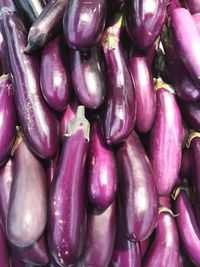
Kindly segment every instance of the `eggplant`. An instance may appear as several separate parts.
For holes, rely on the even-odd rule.
[[[145,54],[140,53],[136,52],[136,53],[133,52],[129,61],[131,72],[133,79],[135,87],[136,100],[137,104],[136,125],[136,127],[139,132],[146,133],[151,129],[153,124],[156,112],[156,94],[155,92],[153,78],[147,62],[147,58]]]
[[[66,107],[69,101],[71,88],[71,83],[69,73],[67,67],[67,57],[66,48],[62,39],[60,36],[57,36],[46,45],[42,52],[41,65],[40,82],[43,95],[49,105],[54,109],[59,111],[63,111]]]
[[[182,102],[181,105],[182,110],[184,115],[184,117],[189,125],[189,126],[195,130],[200,131],[200,101],[196,101],[198,102]]]
[[[153,174],[149,160],[137,134],[133,131],[126,141],[120,147],[117,152],[117,160],[119,172],[119,193],[120,213],[119,215],[123,223],[124,234],[126,238],[132,241],[141,241],[146,239],[150,236],[154,229],[156,225],[158,217],[158,200],[156,188]]]
[[[47,187],[45,179],[45,173],[43,168],[40,162],[30,150],[25,142],[22,137],[19,137],[18,143],[15,150],[14,155],[14,167],[13,171],[14,175],[10,193],[9,202],[8,214],[7,221],[7,235],[10,242],[15,245],[21,247],[26,247],[31,245],[39,239],[44,231],[46,225],[47,217]]]
[[[197,0],[186,0],[184,1],[186,5],[186,6],[189,10],[191,14],[193,14],[200,13],[200,2]]]
[[[180,111],[178,106],[174,95],[169,89],[168,85],[158,81],[157,88],[157,109],[155,121],[152,129],[150,133],[149,150],[149,154],[154,176],[155,181],[157,189],[159,195],[169,195],[173,188],[176,183],[180,168],[181,164],[182,135],[182,123]]]
[[[34,22],[31,27],[28,34],[28,44],[26,48],[24,48],[24,49],[26,53],[30,53],[35,50],[39,48],[44,47],[47,42],[54,36],[55,36],[61,27],[65,6],[67,6],[68,2],[68,0],[50,0],[44,8],[40,14]]]
[[[103,35],[102,44],[106,61],[107,85],[109,89],[102,117],[102,129],[104,138],[107,144],[111,145],[120,143],[126,140],[126,139],[132,131],[134,127],[136,118],[136,104],[135,91],[133,83],[128,64],[127,64],[119,38],[121,30],[122,25],[122,17],[119,13],[115,18],[110,27],[107,28]]]
[[[178,233],[176,228],[176,224],[172,215],[172,214],[164,209],[164,211],[161,211],[159,215],[158,224],[155,231],[155,237],[151,246],[146,255],[144,259],[143,266],[146,267],[176,267],[178,266],[179,258],[179,244]]]
[[[82,49],[87,49],[95,45],[100,39],[102,35],[104,29],[106,17],[107,4],[106,0],[91,1],[83,0],[69,0],[69,2],[65,9],[63,20],[63,28],[65,40],[69,47],[73,49],[84,50]]]
[[[190,149],[186,148],[182,151],[182,159],[181,163],[180,172],[181,177],[185,177],[185,178],[190,176],[191,174],[192,163],[192,159],[190,153]]]
[[[106,209],[114,200],[116,192],[117,184],[117,173],[115,159],[114,154],[112,148],[105,144],[100,130],[100,125],[99,120],[95,120],[93,124],[91,130],[91,140],[88,159],[89,176],[88,181],[88,195],[91,201],[94,205],[100,209]]]
[[[91,109],[95,109],[99,108],[102,104],[105,98],[106,90],[105,78],[104,67],[103,61],[101,56],[101,52],[98,46],[95,46],[89,50],[84,51],[74,50],[70,50],[70,62],[72,82],[76,95],[82,104]]]
[[[8,267],[10,266],[9,259],[9,255],[8,248],[6,242],[6,240],[4,236],[3,231],[1,227],[1,224],[0,226],[0,266],[4,267]]]
[[[86,242],[84,248],[83,253],[80,260],[81,264],[81,267],[95,266],[96,267],[108,267],[111,259],[114,247],[115,242],[116,230],[116,215],[117,217],[115,203],[114,201],[104,212],[95,208],[90,208],[88,212],[88,224],[87,229],[88,229]]]
[[[171,12],[171,16],[172,30],[173,38],[176,49],[177,52],[185,66],[192,79],[196,84],[200,86],[200,56],[198,52],[200,49],[200,33],[199,33],[192,16],[188,10],[180,7],[175,9]]]
[[[68,128],[63,145],[58,165],[56,174],[51,185],[49,201],[48,228],[48,241],[50,250],[56,262],[62,266],[64,266],[76,263],[82,251],[84,243],[86,231],[86,210],[85,187],[86,183],[85,176],[86,157],[89,143],[89,123],[84,116],[84,106],[79,106],[76,117],[68,122]]]
[[[165,22],[166,12],[166,0],[153,0],[150,2],[147,0],[127,0],[125,6],[125,10],[126,28],[129,35],[134,45],[138,49],[145,50],[150,48],[154,43],[157,38],[161,32]]]
[[[46,105],[40,90],[39,77],[39,67],[35,58],[24,54],[24,50],[26,42],[26,33],[23,25],[15,13],[5,11],[1,13],[2,25],[2,33],[6,44],[10,68],[12,76],[12,81],[17,111],[21,125],[29,146],[33,151],[35,153],[42,158],[50,158],[55,155],[59,142],[59,125],[57,119],[50,111]]]

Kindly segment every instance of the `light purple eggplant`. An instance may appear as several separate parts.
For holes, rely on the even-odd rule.
[[[116,224],[117,218],[115,202],[114,202],[104,211],[100,211],[95,208],[91,208],[88,212],[88,223],[87,230],[88,228],[86,242],[84,248],[83,253],[80,259],[81,267],[95,266],[96,267],[108,267],[111,259],[114,247],[115,242],[116,230]]]
[[[132,241],[141,241],[146,239],[150,236],[154,229],[156,225],[158,217],[158,200],[156,188],[153,174],[149,160],[139,138],[135,132],[133,131],[126,141],[123,143],[117,152],[117,160],[119,172],[119,186],[118,184],[119,191],[120,217],[123,223],[123,227],[126,238]]]
[[[95,45],[100,39],[102,35],[104,29],[106,17],[107,1],[105,0],[90,1],[84,0],[69,0],[69,2],[66,6],[64,15],[63,20],[63,27],[65,40],[70,48],[82,50],[83,49],[87,49]]]
[[[102,44],[106,61],[107,80],[108,94],[103,113],[102,122],[102,126],[104,138],[107,144],[111,145],[120,143],[124,141],[129,135],[132,131],[134,127],[136,118],[136,104],[135,91],[133,83],[128,64],[127,64],[119,38],[120,36],[122,20],[122,16],[116,16],[110,27],[107,28],[103,35]]]
[[[114,200],[117,187],[117,173],[115,160],[114,153],[111,147],[105,144],[102,136],[99,121],[98,119],[94,121],[91,130],[91,140],[88,159],[89,176],[88,181],[88,195],[92,203],[98,208],[102,209],[106,209]]]
[[[137,53],[132,52],[132,54],[129,60],[130,68],[134,83],[136,98],[137,106],[136,123],[136,127],[139,132],[146,133],[151,129],[153,124],[156,112],[156,95],[154,87],[153,77],[150,69],[147,62],[147,58],[145,54],[143,53],[135,52]]]
[[[8,248],[6,243],[6,239],[5,239],[3,231],[1,225],[0,226],[0,266],[4,267],[8,267],[10,266],[9,259],[9,253]]]
[[[48,104],[54,109],[60,111],[64,110],[66,107],[70,97],[71,85],[70,76],[67,67],[67,61],[68,63],[67,54],[67,50],[65,46],[64,42],[60,36],[57,36],[46,45],[43,50],[42,54],[40,70],[40,79],[41,89],[44,97]]]
[[[59,142],[59,127],[57,119],[49,110],[41,94],[39,80],[39,67],[35,58],[31,56],[27,55],[23,52],[26,44],[26,33],[20,20],[15,13],[5,11],[1,13],[1,17],[2,21],[1,25],[3,37],[5,41],[7,49],[9,64],[12,76],[12,81],[16,106],[22,129],[27,139],[28,144],[33,151],[39,156],[43,158],[50,158],[55,155]]]
[[[79,106],[76,117],[68,123],[68,128],[63,145],[58,165],[56,174],[51,185],[49,201],[48,232],[48,237],[49,247],[52,254],[57,263],[64,266],[76,263],[82,251],[85,239],[86,231],[86,197],[85,193],[86,185],[85,175],[86,159],[88,147],[89,135],[89,123],[84,116],[84,106]]]
[[[47,188],[44,169],[39,161],[36,157],[30,150],[27,145],[25,141],[19,139],[19,143],[16,147],[14,154],[14,160],[13,158],[14,167],[13,171],[14,175],[10,193],[8,214],[7,221],[7,236],[10,242],[17,246],[22,247],[26,247],[31,245],[39,239],[44,231],[46,225],[47,215]]]
[[[181,105],[180,105],[183,111],[184,117],[187,122],[189,126],[195,130],[200,131],[200,101],[196,101],[198,102],[181,102]]]
[[[104,62],[101,54],[102,52],[98,46],[94,46],[89,50],[84,51],[74,50],[70,50],[70,62],[72,82],[76,95],[82,104],[88,108],[93,109],[99,108],[102,104],[105,98],[106,90],[106,81],[105,77]]]
[[[193,14],[200,13],[200,2],[197,0],[186,0],[184,1],[186,5],[186,6],[189,10],[191,14]]]
[[[176,267],[178,266],[179,258],[179,244],[178,233],[176,228],[176,224],[173,217],[171,213],[167,212],[164,210],[164,211],[160,212],[158,222],[158,224],[155,231],[155,237],[145,257],[143,264],[144,267]]]
[[[181,163],[182,133],[182,123],[180,111],[173,93],[169,91],[169,87],[161,82],[156,93],[157,95],[157,111],[155,121],[152,129],[150,133],[149,150],[149,154],[152,167],[154,175],[155,182],[157,187],[158,194],[162,196],[170,194],[176,182],[179,172]]]

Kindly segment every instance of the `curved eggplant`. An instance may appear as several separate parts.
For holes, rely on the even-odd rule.
[[[86,183],[84,175],[85,170],[89,136],[89,123],[85,118],[83,114],[84,106],[79,106],[76,117],[68,123],[68,129],[63,146],[57,169],[57,173],[50,189],[50,199],[48,226],[48,237],[49,247],[54,258],[61,266],[64,266],[76,263],[82,251],[86,232],[86,210],[85,187]]]
[[[6,44],[10,68],[11,68],[12,78],[12,82],[14,90],[15,101],[18,114],[22,129],[27,139],[28,144],[35,153],[42,158],[50,158],[55,155],[59,142],[59,126],[56,118],[47,107],[40,90],[39,79],[39,68],[36,59],[31,56],[23,54],[26,42],[26,36],[24,28],[21,22],[15,13],[9,13],[5,11],[1,13],[2,21],[2,31]]]
[[[148,0],[128,0],[125,5],[126,27],[128,33],[133,42],[133,43],[136,48],[144,50],[150,48],[153,44],[161,32],[164,25],[166,14],[166,0],[151,0],[151,2]]]
[[[89,48],[96,44],[100,39],[104,29],[106,17],[107,1],[105,0],[90,1],[86,0],[69,0],[69,2],[66,6],[64,15],[63,20],[63,27],[65,40],[69,47],[74,49],[78,49],[80,50]]]
[[[65,46],[60,36],[56,37],[47,44],[43,50],[42,54],[40,72],[40,80],[41,88],[43,95],[47,102],[52,108],[56,110],[61,111],[65,109],[69,100],[71,88],[71,84],[70,77],[68,72],[66,63],[67,61],[67,55]]]
[[[7,221],[7,234],[9,241],[17,246],[22,247],[26,247],[31,245],[40,238],[45,228],[47,219],[47,198],[45,173],[43,168],[40,162],[35,156],[29,149],[25,141],[21,140],[19,144],[18,144],[14,153],[14,169],[13,171],[14,175],[10,193],[9,202],[8,216]]]
[[[103,138],[101,134],[99,120],[97,120],[92,124],[91,135],[91,141],[88,160],[89,166],[88,191],[88,195],[92,203],[96,206],[101,209],[106,209],[114,200],[116,191],[117,183],[117,173],[115,160],[114,155],[112,148],[105,144]]]
[[[7,248],[6,241],[0,224],[0,266],[4,267],[8,267],[10,266],[9,259],[8,246]]]
[[[153,128],[150,133],[149,150],[149,154],[157,189],[159,195],[169,195],[173,188],[176,183],[177,178],[179,173],[181,162],[182,136],[182,123],[180,111],[175,99],[175,95],[167,89],[167,85],[161,82],[156,93],[157,95],[157,110],[156,117]]]
[[[115,18],[114,22],[111,26],[107,28],[103,35],[102,44],[106,61],[107,72],[107,76],[108,96],[105,105],[102,121],[102,126],[104,138],[107,144],[111,145],[120,143],[124,141],[129,135],[132,131],[134,127],[136,118],[136,101],[134,87],[132,79],[127,62],[126,61],[119,38],[120,32],[121,30],[122,16],[120,16]]]
[[[71,50],[70,53],[70,62],[72,82],[76,95],[80,101],[84,105],[88,108],[95,109],[101,106],[104,100],[106,92],[105,76],[104,69],[103,61],[101,57],[101,52],[98,46],[96,46],[87,51]]]
[[[116,212],[115,201],[104,211],[100,211],[95,208],[90,209],[88,213],[88,229],[86,241],[84,248],[83,253],[80,259],[81,265],[83,267],[93,266],[98,267],[108,267],[111,259],[114,247],[116,232]]]
[[[147,239],[153,231],[156,225],[158,216],[158,200],[156,188],[152,171],[151,166],[149,160],[139,139],[134,130],[128,138],[121,146],[117,152],[117,160],[119,171],[119,192],[120,212],[120,216],[122,219],[125,234],[126,238],[132,241],[141,241]]]
[[[186,0],[184,1],[191,14],[193,14],[200,13],[200,2],[197,0]]]
[[[198,102],[182,102],[181,105],[183,110],[184,116],[187,122],[190,126],[192,128],[195,130],[200,131],[200,101],[196,101]]]

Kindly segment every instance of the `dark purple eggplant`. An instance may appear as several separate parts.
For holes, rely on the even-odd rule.
[[[59,30],[61,28],[64,11],[68,3],[68,0],[50,0],[44,8],[43,10],[32,25],[29,31],[28,36],[28,44],[25,50],[26,53],[29,53],[35,50],[44,46]]]
[[[155,237],[145,257],[143,265],[145,267],[176,267],[178,266],[179,258],[179,244],[178,233],[177,231],[175,222],[173,217],[172,214],[164,209],[164,211],[161,211],[159,215],[158,224],[155,231]]]
[[[1,224],[0,226],[0,266],[4,267],[8,267],[10,266],[9,261],[9,255],[8,248],[6,243],[6,239],[5,239],[3,231],[1,227]]]
[[[121,146],[117,152],[117,160],[119,171],[119,192],[120,212],[120,216],[123,222],[123,227],[126,238],[132,241],[141,241],[147,239],[153,231],[156,225],[158,216],[158,200],[156,188],[152,171],[150,163],[145,151],[138,137],[134,131],[128,138]]]
[[[76,95],[82,104],[91,109],[95,109],[101,106],[104,100],[106,92],[105,76],[104,69],[103,61],[101,56],[101,52],[98,46],[96,46],[87,51],[71,50],[70,53],[70,62],[72,82]]]
[[[156,112],[156,95],[154,87],[153,76],[152,78],[151,70],[148,65],[146,55],[141,53],[135,53],[133,52],[129,61],[131,71],[134,83],[135,89],[136,98],[137,106],[136,123],[136,127],[138,131],[144,133],[149,132],[149,131],[152,127],[154,120]]]
[[[66,6],[64,15],[63,20],[63,27],[65,40],[70,48],[82,50],[83,49],[87,49],[91,47],[97,43],[100,39],[102,35],[104,29],[106,16],[107,2],[106,0],[89,1],[85,0],[69,0],[69,2]]]
[[[39,67],[35,58],[24,54],[24,50],[26,42],[26,34],[23,25],[15,13],[7,12],[6,11],[1,13],[3,38],[5,39],[7,50],[10,68],[12,75],[12,80],[16,105],[19,118],[23,131],[27,139],[28,144],[33,151],[42,158],[50,158],[55,155],[59,141],[59,126],[56,118],[47,107],[40,90],[39,77]]]
[[[127,0],[125,7],[126,13],[125,11],[126,21],[126,28],[129,35],[133,42],[134,46],[138,49],[142,49],[142,50],[150,48],[153,44],[161,32],[164,25],[166,14],[166,0],[153,0],[150,2],[147,0]]]
[[[13,171],[14,175],[10,193],[9,202],[8,216],[7,221],[7,235],[10,242],[17,246],[22,247],[26,247],[31,245],[40,238],[44,230],[46,225],[47,215],[47,188],[44,169],[39,161],[35,156],[29,149],[22,137],[19,137],[19,144],[17,144],[16,149],[14,153],[14,167]]]
[[[169,195],[173,188],[176,183],[177,178],[179,173],[181,162],[182,135],[182,123],[180,111],[178,106],[174,94],[170,90],[169,86],[161,81],[160,85],[158,81],[157,92],[157,111],[155,121],[152,129],[150,133],[149,150],[150,159],[153,171],[158,193],[160,195]]]
[[[121,29],[122,19],[121,15],[115,17],[114,21],[111,26],[107,28],[103,35],[102,44],[106,60],[107,74],[107,78],[108,96],[105,105],[102,121],[102,125],[104,138],[107,144],[111,145],[121,143],[127,138],[134,128],[136,116],[136,102],[134,86],[127,62],[126,61],[119,38]]]
[[[200,4],[199,0],[186,0],[184,1],[191,14],[193,14],[200,13]]]
[[[84,243],[86,231],[86,210],[85,187],[86,183],[84,171],[85,172],[86,159],[88,147],[89,133],[89,123],[84,116],[84,106],[79,106],[76,117],[68,122],[68,128],[63,145],[57,169],[57,172],[50,189],[48,227],[48,241],[51,252],[55,260],[62,266],[64,266],[76,263],[82,251]]]
[[[116,165],[114,155],[112,148],[105,144],[103,138],[101,134],[99,120],[97,120],[92,124],[91,135],[91,141],[88,160],[89,167],[88,190],[88,195],[92,203],[97,207],[101,209],[105,209],[114,201],[117,185],[117,176]]]
[[[191,175],[192,159],[190,155],[190,150],[186,148],[182,151],[182,159],[181,163],[180,172],[181,177],[185,177],[185,178],[189,176],[190,175]]]
[[[100,211],[95,208],[91,208],[88,213],[88,224],[87,229],[88,229],[86,242],[84,248],[83,253],[80,260],[81,264],[81,267],[95,266],[96,267],[108,267],[109,264],[112,257],[115,242],[116,230],[116,223],[117,219],[116,216],[116,212],[115,201],[104,211]]]
[[[196,102],[182,102],[181,105],[183,111],[184,117],[189,125],[195,130],[200,131],[200,101]]]

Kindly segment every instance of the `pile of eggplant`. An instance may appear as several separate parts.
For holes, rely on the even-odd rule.
[[[59,267],[184,267],[200,266],[200,60],[200,0],[194,0],[0,0],[0,267],[32,267],[36,266]]]

